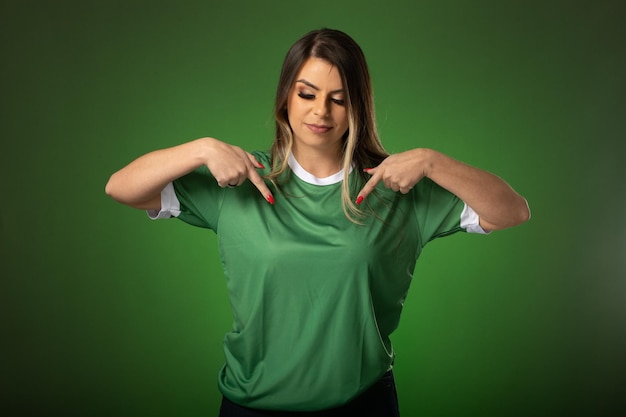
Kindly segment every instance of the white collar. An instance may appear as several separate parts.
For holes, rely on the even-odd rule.
[[[321,178],[315,176],[304,169],[298,162],[295,158],[291,152],[288,157],[288,164],[291,169],[296,176],[303,181],[310,184],[315,185],[322,186],[335,184],[340,182],[343,180],[344,170],[343,168],[338,172],[327,177]],[[352,170],[353,166],[351,166],[350,173]]]

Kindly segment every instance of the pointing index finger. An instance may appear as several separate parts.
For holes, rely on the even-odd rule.
[[[263,196],[270,204],[274,205],[274,200],[273,196],[271,192],[264,181],[261,177],[256,171],[255,167],[250,167],[248,170],[248,178],[260,192]]]
[[[367,172],[373,175],[367,182],[364,186],[359,193],[355,202],[359,206],[363,201],[375,188],[382,178],[382,173],[375,169],[371,169],[367,171]]]

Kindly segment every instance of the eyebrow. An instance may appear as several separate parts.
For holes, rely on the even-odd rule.
[[[318,91],[321,89],[305,79],[300,79],[295,82],[297,83],[302,83]],[[335,90],[330,92],[330,94],[340,93],[343,92],[343,89],[338,89],[340,90]]]

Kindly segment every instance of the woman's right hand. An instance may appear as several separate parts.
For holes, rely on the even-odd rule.
[[[252,154],[243,150],[243,149],[212,138],[206,138],[210,151],[205,164],[215,178],[220,187],[229,187],[239,186],[247,180],[251,181],[266,199],[272,194],[256,170],[257,168],[266,168],[260,163],[256,159]]]
[[[118,202],[137,208],[155,210],[160,209],[160,194],[167,184],[205,164],[221,187],[241,185],[247,178],[251,181],[267,201],[273,204],[273,196],[265,183],[255,169],[263,167],[251,154],[238,147],[230,145],[213,138],[202,138],[184,144],[151,152],[140,157],[112,175],[106,186],[106,193]]]

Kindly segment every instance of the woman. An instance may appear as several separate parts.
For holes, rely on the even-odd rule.
[[[193,225],[208,228],[218,233],[220,252],[234,315],[233,329],[224,337],[226,363],[219,374],[219,389],[224,394],[221,416],[316,415],[349,415],[390,416],[399,415],[392,370],[394,355],[389,336],[397,327],[416,261],[424,245],[432,239],[459,231],[483,233],[520,224],[530,217],[526,201],[497,176],[461,163],[431,149],[415,149],[388,156],[377,135],[368,67],[361,49],[348,35],[336,30],[325,29],[308,33],[291,47],[283,64],[275,103],[276,137],[270,152],[248,152],[213,138],[202,138],[171,148],[147,153],[113,175],[106,186],[107,194],[125,204],[148,211],[152,218],[176,217]]]

